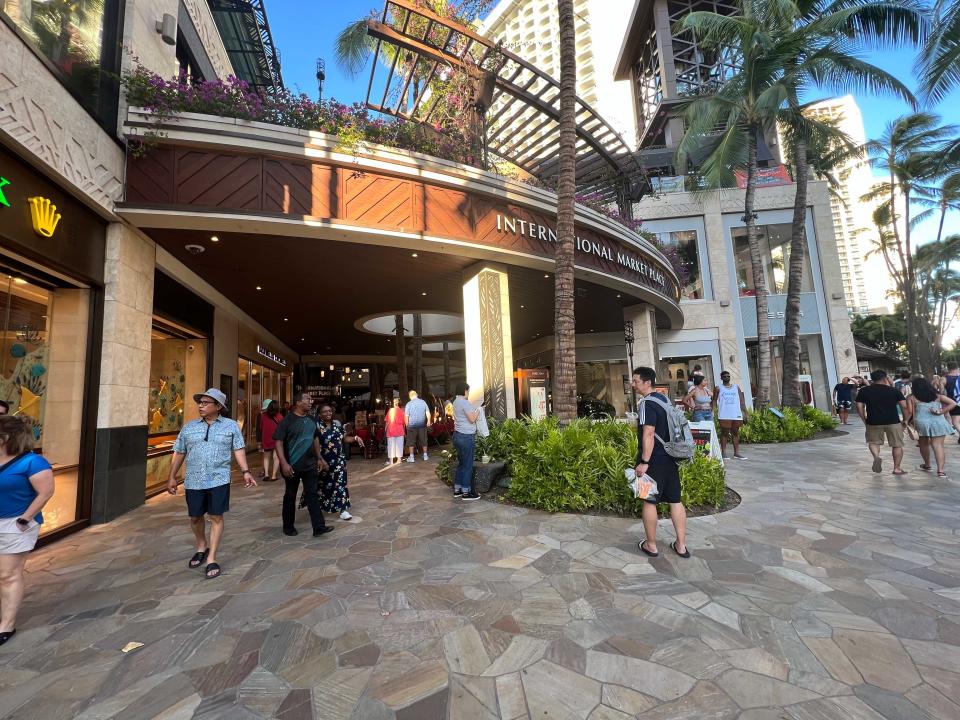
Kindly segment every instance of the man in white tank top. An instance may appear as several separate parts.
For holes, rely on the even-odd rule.
[[[713,397],[712,406],[720,427],[720,438],[722,454],[726,455],[728,434],[733,440],[733,458],[743,460],[747,458],[740,454],[739,446],[740,442],[739,429],[748,416],[743,393],[737,384],[731,384],[731,377],[729,371],[722,371],[720,377],[722,383],[715,388]]]

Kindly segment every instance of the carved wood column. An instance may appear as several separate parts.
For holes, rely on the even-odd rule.
[[[508,276],[504,270],[497,266],[482,264],[469,269],[464,273],[464,330],[466,350],[466,371],[471,401],[478,402],[482,399],[487,401],[487,416],[498,421],[516,417],[513,383],[513,365]]]
[[[401,398],[405,398],[409,392],[403,322],[403,315],[398,313],[395,317],[395,339],[396,347],[397,383]]]

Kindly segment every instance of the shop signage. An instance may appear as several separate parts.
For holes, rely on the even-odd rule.
[[[258,354],[266,358],[283,367],[287,367],[287,361],[267,348],[258,344],[256,349]]]
[[[782,164],[773,168],[758,168],[755,177],[755,183],[757,187],[791,184],[792,182],[786,167]],[[747,173],[743,171],[735,171],[735,175],[738,188],[746,188],[747,182]]]
[[[11,184],[6,178],[0,176],[0,204],[6,207],[10,207],[10,204],[7,200],[3,191],[3,188]]]
[[[659,269],[621,249],[613,249],[604,242],[576,236],[575,241],[576,251],[618,264],[628,268],[649,279],[666,291],[666,278]],[[557,236],[554,229],[544,224],[507,216],[497,213],[496,218],[497,231],[531,238],[556,244]]]
[[[32,223],[34,231],[41,236],[51,238],[61,218],[61,214],[57,212],[57,207],[49,199],[37,196],[28,198],[30,206]]]

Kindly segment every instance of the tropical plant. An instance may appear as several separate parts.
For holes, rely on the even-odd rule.
[[[920,55],[917,68],[923,91],[928,98],[935,102],[941,101],[953,89],[960,87],[960,4],[954,0],[936,0],[933,7],[932,31]]]
[[[819,430],[819,423],[805,418],[805,410],[785,407],[781,410],[782,417],[778,416],[766,408],[752,412],[740,430],[741,441],[745,443],[773,443],[790,442],[809,439]]]
[[[892,314],[876,314],[858,315],[851,318],[851,331],[856,341],[880,351],[894,358],[903,359],[907,354],[907,339],[904,313],[900,312]]]
[[[576,142],[576,39],[573,0],[558,0],[560,48],[560,102],[557,201],[557,241],[555,247],[554,314],[553,408],[558,417],[565,422],[573,421],[577,417],[576,386],[575,289],[574,266],[575,240]]]
[[[928,199],[936,192],[949,169],[944,160],[951,158],[950,147],[956,142],[957,126],[939,124],[940,118],[933,113],[921,112],[900,117],[888,124],[882,137],[868,142],[865,146],[874,167],[886,172],[889,179],[876,185],[863,199],[881,203],[872,216],[880,234],[873,252],[881,254],[893,278],[905,315],[909,362],[911,372],[933,373],[936,362],[931,328],[924,322],[926,297],[920,274],[930,279],[933,268],[918,267],[913,232],[916,225],[914,206],[917,198]],[[943,216],[952,209],[952,201],[943,206]]]
[[[884,46],[908,42],[916,43],[922,38],[924,23],[921,14],[913,7],[886,0],[797,0],[798,17],[791,35],[797,37],[792,49],[784,42],[781,50],[791,50],[785,61],[785,81],[787,85],[787,111],[784,120],[789,129],[787,136],[794,162],[795,199],[792,220],[784,335],[782,403],[790,407],[804,407],[799,378],[801,372],[800,299],[807,246],[806,225],[808,185],[811,167],[820,172],[830,169],[826,164],[829,159],[844,161],[853,150],[853,143],[831,123],[815,120],[808,115],[799,101],[800,92],[807,86],[830,83],[830,89],[883,91],[915,103],[912,93],[893,76],[857,57],[858,50],[865,45]]]

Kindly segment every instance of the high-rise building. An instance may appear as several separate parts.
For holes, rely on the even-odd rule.
[[[832,173],[836,182],[836,188],[831,198],[832,217],[846,301],[849,311],[862,314],[892,312],[892,302],[887,295],[894,285],[883,256],[873,252],[878,235],[871,216],[878,204],[861,199],[872,187],[876,181],[868,165],[860,159],[850,159]],[[867,141],[860,109],[851,94],[810,105],[808,112],[812,116],[836,121],[838,127],[859,145]]]
[[[629,21],[630,3],[607,0],[574,0],[576,24],[577,95],[607,120],[629,145],[635,146],[637,132],[629,83],[615,82],[613,72],[617,57],[620,30]],[[480,33],[503,44],[504,48],[522,57],[555,78],[560,78],[559,24],[556,0],[501,0],[481,24]]]

